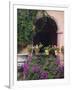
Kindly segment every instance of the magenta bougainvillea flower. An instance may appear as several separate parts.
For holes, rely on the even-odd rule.
[[[37,65],[33,65],[32,67],[32,71],[33,73],[37,73],[40,72],[40,67]]]
[[[48,79],[48,72],[44,71],[42,73],[41,71],[40,78],[41,79]]]
[[[60,65],[58,69],[59,71],[60,72],[64,72],[64,66],[62,65],[61,66]]]
[[[60,65],[60,57],[58,55],[56,59],[56,64],[59,65]]]
[[[32,59],[32,55],[30,53],[28,56],[28,61],[31,61]]]
[[[64,66],[63,65],[59,65],[61,66],[57,67],[57,71],[60,73],[64,73]]]
[[[29,65],[26,63],[24,63],[22,67],[23,67],[23,72],[27,75],[29,71]]]

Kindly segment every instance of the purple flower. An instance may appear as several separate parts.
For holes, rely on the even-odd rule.
[[[31,61],[32,59],[32,55],[30,53],[28,56],[28,61]]]
[[[56,64],[59,65],[60,65],[60,57],[58,55],[56,59]]]
[[[40,79],[47,79],[48,77],[48,72],[44,71],[40,74]]]
[[[29,70],[29,65],[26,63],[24,63],[23,66],[23,70],[26,75],[28,74]]]
[[[32,67],[32,71],[33,73],[37,73],[40,72],[40,67],[37,65],[33,65]]]
[[[59,66],[57,71],[60,72],[64,72],[64,66],[62,65],[60,66]]]

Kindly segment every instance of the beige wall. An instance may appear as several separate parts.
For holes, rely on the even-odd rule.
[[[52,10],[54,11],[51,10],[46,12],[51,16],[53,17],[51,18],[54,18],[57,23],[58,27],[58,41],[57,42],[59,43],[57,43],[59,47],[63,46],[64,44],[64,12],[62,11],[56,11]]]

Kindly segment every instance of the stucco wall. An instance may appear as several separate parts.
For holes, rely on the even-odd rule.
[[[57,40],[58,38],[57,45],[60,47],[64,45],[64,12],[62,11],[53,11],[55,10],[51,11],[52,10],[46,12],[48,13],[48,14],[54,18],[57,23],[58,27],[58,33],[57,31],[58,35],[58,37]]]

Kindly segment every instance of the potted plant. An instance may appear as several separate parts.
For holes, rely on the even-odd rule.
[[[34,45],[35,54],[38,55],[39,54],[39,50],[40,50],[38,45],[36,45],[35,47]]]
[[[40,50],[40,47],[41,49],[43,45],[40,43],[38,44],[40,45],[37,44],[34,46],[35,54],[38,55]]]

